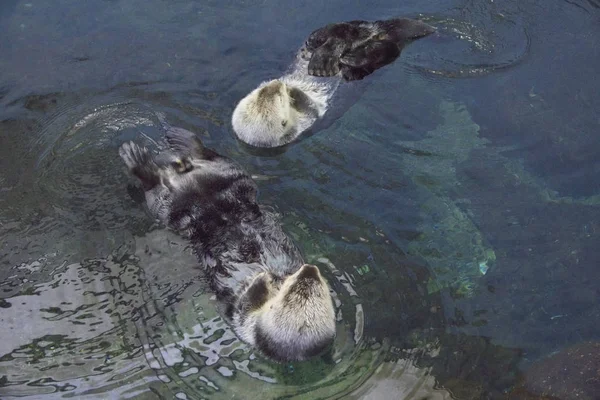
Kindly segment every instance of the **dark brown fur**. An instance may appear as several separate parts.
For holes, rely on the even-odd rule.
[[[409,42],[433,33],[436,29],[429,25],[416,20],[404,18],[368,22],[358,20],[327,25],[311,33],[305,44],[306,49],[311,55],[307,73],[314,76],[328,77],[336,75],[341,71],[343,78],[348,81],[362,79],[376,70],[392,62],[398,58],[403,47]]]

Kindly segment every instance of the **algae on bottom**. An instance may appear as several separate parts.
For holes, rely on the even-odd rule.
[[[461,202],[450,197],[460,186],[455,166],[468,159],[473,149],[484,147],[488,140],[479,138],[479,127],[472,119],[465,106],[443,100],[439,106],[444,122],[428,133],[425,138],[417,142],[397,141],[397,143],[413,151],[403,154],[401,161],[404,170],[417,186],[422,198],[419,230],[420,236],[408,244],[408,252],[421,257],[427,261],[431,268],[433,275],[427,284],[428,292],[433,293],[443,288],[450,288],[456,295],[471,296],[476,286],[476,280],[488,271],[496,259],[495,253],[467,212],[461,206]]]

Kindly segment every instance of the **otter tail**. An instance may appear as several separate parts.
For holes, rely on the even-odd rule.
[[[160,183],[159,169],[152,156],[146,148],[139,147],[138,145],[133,142],[126,142],[119,148],[119,154],[122,159],[132,174],[138,178],[142,183],[145,191],[150,190]]]

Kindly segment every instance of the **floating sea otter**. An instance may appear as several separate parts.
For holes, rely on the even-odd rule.
[[[328,284],[316,266],[305,264],[298,249],[283,231],[275,214],[257,203],[257,186],[242,168],[232,161],[207,148],[190,131],[168,127],[166,137],[170,148],[153,157],[147,149],[130,142],[123,144],[118,152],[132,174],[142,182],[148,207],[151,213],[166,225],[189,239],[204,270],[210,287],[215,293],[225,316],[240,339],[255,347],[268,357],[277,361],[303,360],[321,353],[331,345],[335,336],[335,315]]]
[[[313,32],[299,51],[289,73],[278,79],[264,82],[239,102],[232,115],[233,129],[240,140],[254,147],[279,147],[291,142],[312,126],[315,122],[323,117],[329,107],[331,99],[342,79],[346,81],[360,80],[382,67],[394,61],[400,54],[403,47],[411,41],[428,35],[436,31],[433,27],[417,20],[402,18],[370,22],[366,21],[352,21],[328,25]]]

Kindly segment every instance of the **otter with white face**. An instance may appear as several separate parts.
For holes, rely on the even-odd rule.
[[[211,288],[215,293],[222,312],[240,339],[253,346],[270,359],[281,362],[303,360],[320,354],[331,346],[336,335],[335,314],[328,284],[316,266],[305,264],[297,247],[283,231],[275,213],[256,203],[257,186],[244,170],[234,162],[205,147],[192,133],[182,129],[167,127],[166,137],[169,149],[154,155],[132,142],[122,144],[119,153],[131,173],[142,182],[148,207],[153,216],[172,229],[189,238]]]
[[[401,18],[373,22],[363,21],[352,21],[328,25],[313,32],[298,52],[289,72],[280,78],[262,83],[238,103],[232,115],[232,127],[238,138],[249,145],[257,147],[278,147],[292,142],[324,116],[328,109],[333,96],[341,82],[360,80],[398,58],[403,47],[410,42],[433,33],[435,29],[429,25],[413,19]]]

